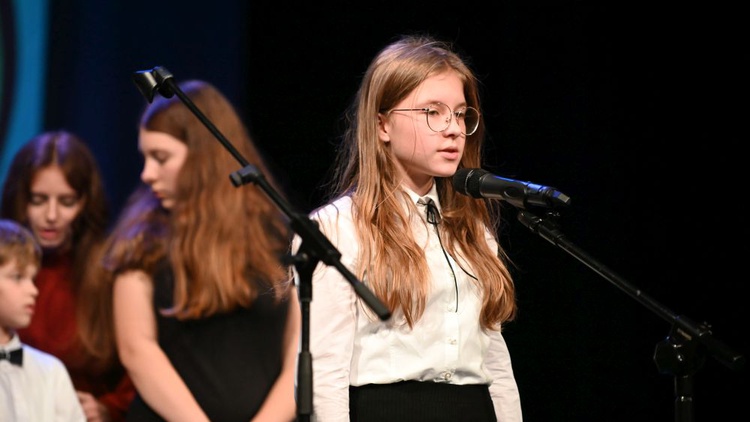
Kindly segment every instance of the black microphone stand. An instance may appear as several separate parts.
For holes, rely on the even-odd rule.
[[[300,248],[291,259],[299,276],[299,295],[302,321],[296,395],[298,421],[309,421],[313,411],[312,397],[313,387],[312,357],[309,350],[309,306],[312,299],[312,274],[319,262],[336,268],[352,286],[361,299],[384,321],[390,318],[390,312],[379,299],[340,262],[341,253],[334,246],[322,233],[314,222],[306,215],[295,211],[285,200],[267,181],[264,175],[244,158],[205,115],[201,112],[176,84],[172,74],[163,67],[157,66],[150,70],[138,71],[133,74],[133,81],[150,104],[156,91],[166,98],[176,95],[222,144],[243,167],[229,175],[234,186],[238,187],[251,182],[260,187],[264,192],[290,220],[290,226],[301,239]]]
[[[711,327],[708,323],[697,324],[683,315],[677,315],[616,274],[566,239],[565,235],[560,231],[557,222],[560,213],[554,209],[546,210],[546,216],[542,218],[521,207],[518,211],[517,219],[530,230],[571,255],[590,268],[657,315],[671,324],[670,332],[665,339],[657,344],[654,355],[654,360],[661,374],[674,375],[674,387],[675,399],[674,406],[676,422],[693,422],[693,377],[705,362],[706,351],[720,362],[732,370],[738,371],[744,367],[745,357],[712,336]]]

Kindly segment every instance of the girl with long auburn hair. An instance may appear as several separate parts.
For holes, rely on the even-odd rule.
[[[289,270],[283,263],[292,237],[285,217],[256,185],[234,187],[227,176],[240,165],[177,96],[170,98],[159,97],[147,106],[140,119],[138,147],[144,159],[141,179],[144,185],[130,197],[107,243],[103,258],[104,268],[113,276],[114,318],[118,351],[138,391],[128,416],[135,421],[163,420],[208,421],[291,420],[295,419],[294,380],[299,328],[299,309]],[[233,144],[238,152],[275,184],[238,114],[226,98],[211,84],[196,80],[180,83],[180,89]]]

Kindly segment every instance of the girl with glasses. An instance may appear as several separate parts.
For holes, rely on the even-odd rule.
[[[311,214],[323,233],[342,253],[341,262],[383,302],[393,315],[386,322],[378,319],[335,268],[319,264],[312,275],[312,299],[310,309],[310,350],[313,360],[313,408],[318,421],[454,421],[458,420],[515,422],[522,419],[520,401],[508,350],[500,329],[515,317],[516,307],[514,284],[496,235],[500,212],[487,201],[458,194],[450,181],[457,169],[481,167],[483,134],[476,77],[450,45],[425,36],[404,36],[381,50],[370,64],[347,116],[349,124],[334,169],[329,201]],[[301,239],[295,238],[293,251],[301,246]]]

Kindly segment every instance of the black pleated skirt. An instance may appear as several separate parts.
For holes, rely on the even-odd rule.
[[[429,382],[407,381],[390,384],[371,384],[358,387],[350,387],[350,422],[437,422],[446,421],[497,422],[492,401],[489,392],[488,385],[459,385]]]

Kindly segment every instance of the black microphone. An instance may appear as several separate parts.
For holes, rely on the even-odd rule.
[[[569,205],[571,200],[568,196],[556,190],[556,188],[500,177],[480,168],[472,169],[463,168],[458,170],[454,175],[452,180],[454,189],[460,193],[477,198],[498,199],[508,202],[516,207],[524,209],[528,206],[533,206],[547,208],[552,208]]]
[[[174,84],[175,84],[173,76],[165,67],[158,66],[148,70],[137,71],[131,76],[134,82],[141,93],[145,97],[150,104],[153,101],[154,95],[157,90],[164,98],[171,98],[175,93]]]

